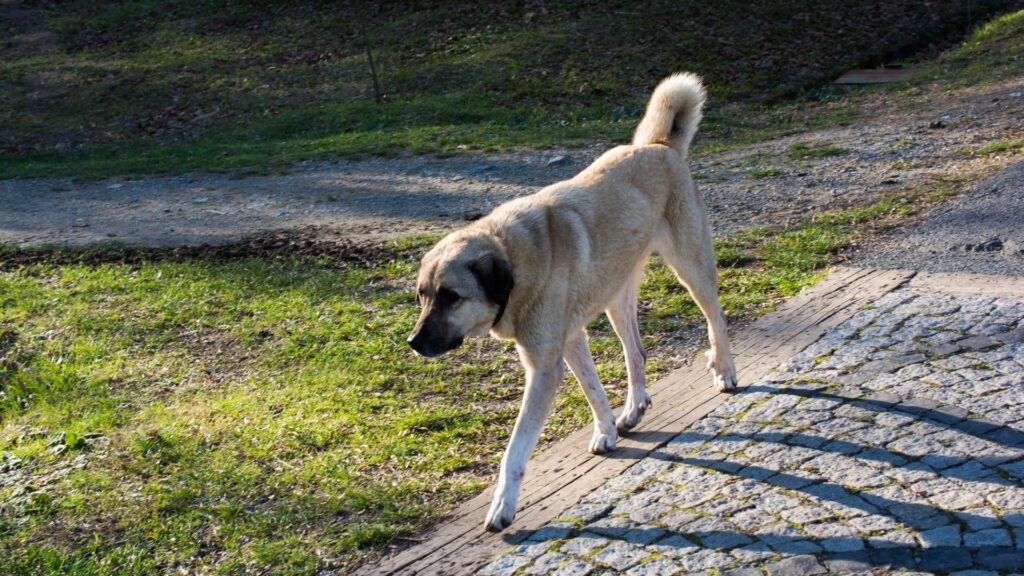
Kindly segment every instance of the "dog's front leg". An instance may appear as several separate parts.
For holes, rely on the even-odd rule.
[[[527,383],[524,396],[519,414],[499,470],[499,476],[493,500],[485,521],[485,528],[490,531],[500,531],[509,526],[514,519],[519,490],[524,476],[527,462],[534,449],[552,405],[553,400],[563,375],[561,358],[554,358],[537,367],[520,349],[526,368]]]

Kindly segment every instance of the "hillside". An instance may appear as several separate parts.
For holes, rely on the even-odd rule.
[[[711,106],[704,134],[728,139],[737,126],[728,104],[796,94],[820,98],[811,88],[854,65],[887,62],[959,37],[989,13],[1012,4],[1005,0],[958,2],[801,0],[796,2],[596,1],[298,3],[200,1],[42,2],[12,1],[0,4],[7,39],[0,47],[0,177],[47,175],[104,176],[121,173],[177,173],[194,170],[251,171],[311,158],[340,155],[486,151],[625,139],[652,85],[671,71],[698,70],[710,84]],[[366,50],[371,48],[384,102],[376,105]]]

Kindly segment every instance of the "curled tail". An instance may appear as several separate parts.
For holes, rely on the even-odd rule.
[[[677,73],[663,80],[654,91],[648,104],[645,114],[635,132],[633,139],[633,145],[662,144],[672,147],[685,159],[701,118],[706,95],[705,90],[699,77],[691,73]]]

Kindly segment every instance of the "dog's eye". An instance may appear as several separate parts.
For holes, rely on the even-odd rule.
[[[453,303],[457,302],[462,299],[460,295],[454,291],[450,289],[446,288],[441,288],[438,292],[439,299],[446,303]]]

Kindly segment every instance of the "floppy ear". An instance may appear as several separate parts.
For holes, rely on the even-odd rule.
[[[469,268],[482,286],[487,297],[493,302],[504,308],[507,304],[514,285],[511,264],[506,258],[495,255],[487,255],[472,263]]]

